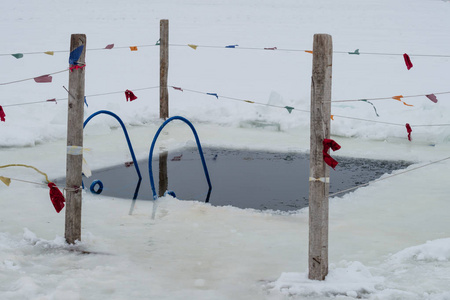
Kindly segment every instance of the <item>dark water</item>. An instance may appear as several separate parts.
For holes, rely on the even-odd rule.
[[[270,209],[286,211],[299,209],[308,206],[309,172],[309,154],[299,153],[274,153],[258,151],[233,150],[206,148],[204,153],[212,184],[212,190],[209,202],[213,205],[230,205],[242,208]],[[168,153],[167,165],[168,181],[168,189],[174,191],[179,199],[205,201],[208,191],[208,186],[203,170],[199,154],[196,148],[182,150]],[[92,171],[93,175],[89,178],[84,178],[84,184],[89,190],[92,180],[101,180],[104,186],[102,194],[107,196],[132,199],[137,191],[137,199],[153,200],[148,171],[148,161],[138,161],[143,178],[138,190],[136,191],[138,180],[134,165],[125,168],[125,164],[105,169]],[[357,159],[334,156],[339,163],[336,170],[331,170],[330,179],[330,193],[341,191],[378,178],[382,175],[408,166],[409,162]],[[153,162],[153,171],[156,189],[158,193],[159,169],[158,157]]]

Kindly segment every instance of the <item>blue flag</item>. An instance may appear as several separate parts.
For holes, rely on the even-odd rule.
[[[69,62],[70,65],[78,65],[78,61],[82,53],[84,46],[83,44],[75,49],[70,53]]]

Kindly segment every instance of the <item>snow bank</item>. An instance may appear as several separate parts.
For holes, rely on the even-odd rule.
[[[330,297],[345,296],[355,298],[367,298],[368,295],[376,293],[382,289],[383,277],[373,276],[367,267],[359,262],[350,262],[342,261],[338,266],[334,265],[330,265],[329,273],[325,281],[321,281],[309,280],[307,273],[283,273],[277,281],[268,285],[270,293],[279,293],[290,296],[307,297]]]

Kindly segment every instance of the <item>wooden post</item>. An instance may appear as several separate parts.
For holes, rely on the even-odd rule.
[[[65,238],[68,244],[73,244],[76,240],[81,241],[81,216],[82,192],[80,188],[82,184],[82,165],[83,129],[84,107],[85,83],[85,67],[70,70],[69,75],[68,116],[67,143],[66,178],[66,201],[65,224]],[[71,34],[70,53],[79,46],[84,45],[82,53],[78,61],[80,67],[85,65],[86,35],[82,34]]]
[[[169,114],[168,99],[168,90],[167,86],[168,70],[169,48],[169,24],[168,20],[162,19],[164,20],[160,20],[160,118],[164,120],[168,118]]]
[[[323,159],[323,140],[330,137],[331,92],[332,74],[332,36],[325,34],[315,34],[313,46],[313,62],[311,96],[310,139],[310,171],[309,196],[309,279],[316,280],[324,280],[328,272],[328,223],[329,205],[328,201],[329,187],[329,179],[330,171]]]
[[[168,153],[167,151],[163,151],[159,153],[159,189],[158,196],[161,197],[165,195],[163,194],[167,191],[168,187],[168,183],[167,164]]]

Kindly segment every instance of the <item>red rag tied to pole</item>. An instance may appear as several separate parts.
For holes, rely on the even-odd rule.
[[[50,182],[49,181],[48,186],[50,189],[50,198],[57,213],[58,213],[64,208],[65,204],[64,205],[65,199],[63,195],[56,185],[52,182]]]
[[[130,102],[136,99],[137,99],[137,98],[132,91],[128,90],[125,91],[126,100],[127,102],[130,101]]]
[[[404,53],[403,55],[405,62],[406,65],[408,70],[410,70],[413,66],[413,65],[408,54]]]
[[[408,140],[411,141],[411,135],[412,129],[409,124],[410,123],[406,123],[406,127],[408,135]]]
[[[0,120],[3,122],[5,122],[5,118],[6,116],[4,111],[1,105],[0,108]]]
[[[324,139],[323,142],[323,158],[326,164],[333,168],[334,169],[338,164],[339,163],[328,154],[328,151],[330,148],[334,151],[340,150],[341,146],[331,139]]]

